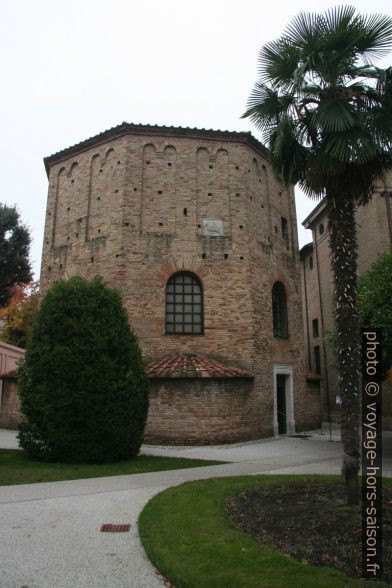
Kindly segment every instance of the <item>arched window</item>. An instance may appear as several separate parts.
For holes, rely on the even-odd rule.
[[[272,298],[273,320],[273,333],[275,337],[284,338],[288,337],[287,303],[286,294],[284,285],[280,282],[276,282],[272,289]]]
[[[180,272],[171,277],[167,283],[166,290],[166,334],[197,335],[203,334],[203,311],[202,288],[198,279],[192,274],[185,272]]]

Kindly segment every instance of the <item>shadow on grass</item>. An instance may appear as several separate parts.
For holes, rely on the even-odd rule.
[[[126,460],[118,462],[105,464],[76,464],[35,461],[31,459],[21,450],[10,450],[0,449],[0,485],[25,484],[90,478],[134,474],[217,465],[228,462],[200,460],[142,455],[130,460]]]

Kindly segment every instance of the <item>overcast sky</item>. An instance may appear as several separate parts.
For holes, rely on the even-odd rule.
[[[249,120],[240,120],[250,91],[257,78],[257,55],[261,46],[280,35],[290,19],[301,11],[321,11],[336,5],[325,1],[307,0],[271,2],[248,0],[196,0],[150,0],[146,2],[127,0],[17,0],[0,0],[0,50],[2,89],[0,114],[1,144],[0,202],[18,205],[23,220],[31,229],[33,240],[31,256],[37,279],[39,272],[47,193],[47,180],[42,158],[125,121],[137,123],[196,127],[235,131],[251,131],[260,138]],[[350,1],[362,13],[375,12],[392,15],[391,0]],[[297,193],[298,226],[316,203]],[[310,233],[301,228],[300,246],[312,239]],[[383,62],[383,66],[392,65],[392,57]]]

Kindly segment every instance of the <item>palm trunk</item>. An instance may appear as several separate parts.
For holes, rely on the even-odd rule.
[[[342,401],[341,424],[341,433],[343,448],[343,455],[342,472],[347,485],[347,504],[352,505],[359,503],[359,489],[358,480],[360,447],[359,430],[360,404],[360,359],[357,306],[357,248],[354,198],[349,198],[343,189],[335,198],[333,193],[327,195],[330,238],[331,262],[335,286],[335,319],[340,388]]]

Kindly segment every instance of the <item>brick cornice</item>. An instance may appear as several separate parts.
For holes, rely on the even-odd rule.
[[[249,132],[222,131],[218,130],[183,127],[135,124],[124,122],[123,123],[90,138],[44,158],[44,162],[47,174],[49,175],[49,170],[52,165],[60,162],[68,158],[69,156],[76,155],[86,150],[104,143],[110,140],[130,134],[137,135],[153,135],[171,137],[181,137],[205,140],[215,140],[245,143],[265,158],[268,158],[268,149]]]

